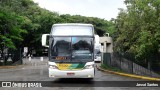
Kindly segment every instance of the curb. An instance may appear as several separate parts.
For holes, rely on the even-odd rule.
[[[123,76],[127,76],[128,77],[141,79],[148,80],[156,81],[160,81],[160,78],[155,78],[143,76],[136,75],[123,73],[119,72],[110,71],[110,70],[103,69],[98,66],[96,66],[98,70],[104,71],[107,72],[114,74],[120,75]]]
[[[13,66],[0,66],[0,69],[7,69],[16,68],[21,66],[25,66],[23,65],[17,65]]]

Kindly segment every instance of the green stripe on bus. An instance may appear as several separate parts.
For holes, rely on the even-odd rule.
[[[83,68],[85,65],[85,63],[81,63],[75,68],[79,69],[77,68]]]

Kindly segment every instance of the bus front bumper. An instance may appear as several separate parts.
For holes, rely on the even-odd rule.
[[[49,67],[49,77],[52,78],[94,78],[95,73],[94,68],[89,69],[77,70],[65,70],[51,69]]]

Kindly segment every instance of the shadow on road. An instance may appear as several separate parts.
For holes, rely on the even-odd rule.
[[[72,84],[92,84],[93,83],[93,79],[89,78],[60,78],[62,79],[57,79],[54,81],[52,82],[55,83],[66,83],[69,84],[67,83]]]
[[[49,84],[45,84],[47,85],[54,87],[86,87],[94,85],[94,83],[93,79],[77,78],[60,78],[62,79],[57,79],[53,81],[51,81],[50,85]]]

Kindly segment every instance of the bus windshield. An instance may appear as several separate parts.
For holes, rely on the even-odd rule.
[[[51,47],[50,52],[51,52],[50,56],[51,54],[51,58],[50,60],[54,62],[84,62],[93,61],[93,38],[89,37],[82,37],[79,36],[75,37],[53,37],[52,40]]]

